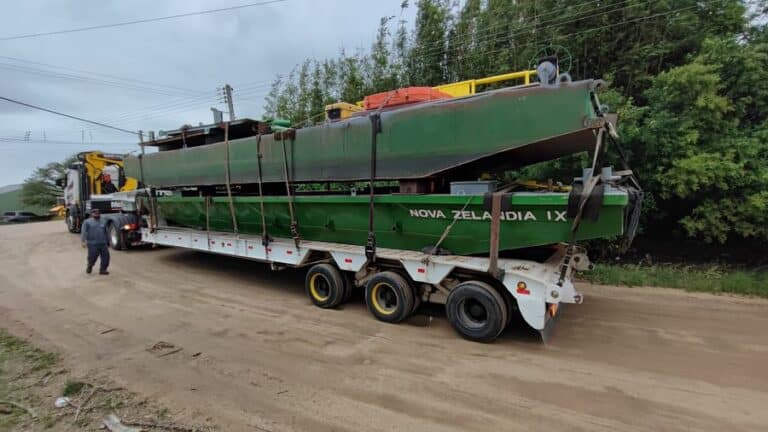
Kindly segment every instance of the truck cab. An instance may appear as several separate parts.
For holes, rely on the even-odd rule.
[[[88,217],[92,209],[99,209],[108,227],[111,246],[116,249],[122,249],[137,241],[138,218],[133,209],[126,209],[125,203],[134,200],[138,187],[138,181],[134,178],[125,176],[123,165],[123,156],[95,151],[78,153],[77,160],[68,167],[65,177],[58,181],[64,192],[65,219],[69,232],[79,233],[83,222]]]

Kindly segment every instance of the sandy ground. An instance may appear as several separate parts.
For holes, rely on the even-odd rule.
[[[105,372],[132,391],[156,399],[179,416],[211,418],[222,430],[315,431],[530,431],[535,430],[632,431],[766,431],[768,426],[768,301],[686,293],[672,290],[582,286],[586,303],[565,309],[553,338],[543,346],[529,330],[509,330],[497,343],[486,345],[465,341],[454,334],[444,317],[414,317],[409,324],[389,325],[372,319],[359,299],[337,311],[314,308],[303,292],[303,274],[298,271],[271,272],[262,264],[173,249],[114,251],[110,277],[84,274],[84,253],[77,238],[59,221],[0,227],[0,326],[57,348],[74,370]],[[183,349],[163,357],[149,348],[161,340]]]

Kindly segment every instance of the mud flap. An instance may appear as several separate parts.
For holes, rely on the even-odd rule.
[[[528,325],[534,329],[540,331],[545,329],[547,318],[545,301],[537,296],[525,295],[518,295],[513,293],[521,316]]]
[[[550,317],[546,319],[545,325],[543,329],[539,330],[539,334],[543,343],[546,344],[554,335],[556,324],[559,318],[563,311],[564,305],[563,303],[558,303],[558,311],[554,317]]]

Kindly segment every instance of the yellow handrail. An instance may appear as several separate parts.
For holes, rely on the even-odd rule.
[[[531,83],[531,77],[537,74],[537,70],[525,70],[476,79],[467,80],[436,86],[432,88],[455,97],[461,97],[475,94],[478,85],[483,85],[512,80],[523,79],[524,84],[527,85]],[[363,101],[355,102],[358,107],[363,107]]]
[[[475,94],[478,85],[482,85],[511,80],[519,79],[523,79],[525,85],[530,84],[532,76],[536,74],[536,70],[527,70],[523,71],[502,74],[484,78],[468,80],[432,87],[435,89],[448,94],[454,97],[460,97]]]

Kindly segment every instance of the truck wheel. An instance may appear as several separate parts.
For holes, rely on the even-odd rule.
[[[118,228],[115,223],[110,223],[107,228],[108,237],[109,245],[115,250],[121,250],[125,249],[125,239],[123,234]]]
[[[485,283],[477,281],[468,281],[457,285],[449,294],[446,304],[446,310],[449,322],[460,335],[467,339],[480,342],[491,342],[503,331],[508,322],[509,313],[505,302],[500,293],[491,286]]]
[[[386,271],[378,274],[371,278],[366,285],[365,298],[368,309],[378,320],[386,322],[395,323],[399,322],[411,315],[413,311],[414,301],[414,293],[413,289],[405,278],[394,272],[390,271]]]
[[[66,218],[66,222],[68,230],[71,233],[79,233],[80,231],[80,227],[76,216],[71,213],[68,212]]]
[[[317,306],[323,308],[332,308],[343,302],[346,291],[345,283],[344,279],[337,268],[329,264],[325,263],[313,265],[307,273],[305,280],[305,287],[307,294],[312,302]]]

